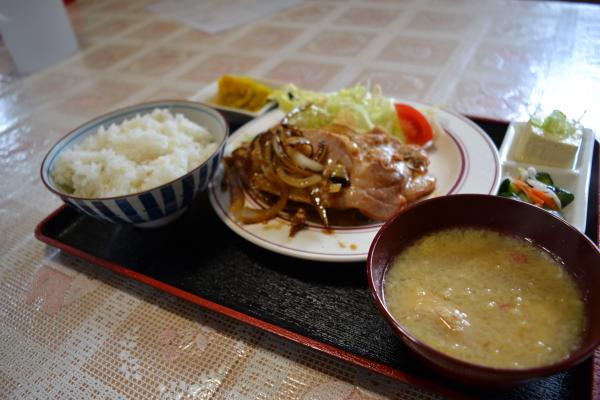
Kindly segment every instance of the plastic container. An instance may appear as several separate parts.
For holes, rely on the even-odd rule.
[[[78,49],[77,41],[72,26],[68,17],[62,0],[1,0],[0,5],[0,33],[19,72],[23,74],[31,73],[58,62],[64,59]]]

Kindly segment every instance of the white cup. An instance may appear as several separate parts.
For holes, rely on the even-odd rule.
[[[39,70],[49,65],[59,62],[77,50],[78,46],[73,30],[62,0],[0,0],[0,32],[19,73],[28,74]]]

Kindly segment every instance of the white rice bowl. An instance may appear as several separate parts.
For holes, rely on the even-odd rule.
[[[218,142],[209,131],[180,114],[173,115],[168,109],[155,109],[150,113],[123,121],[118,125],[112,124],[107,128],[101,127],[96,134],[89,136],[79,143],[64,151],[57,160],[51,172],[52,180],[65,194],[88,198],[101,198],[127,195],[151,189],[179,178],[199,165],[210,157],[218,147]]]

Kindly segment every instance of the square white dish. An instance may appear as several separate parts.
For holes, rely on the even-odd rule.
[[[573,169],[564,169],[516,161],[513,156],[514,144],[517,136],[526,126],[527,122],[512,122],[509,126],[499,151],[501,167],[502,180],[510,176],[518,176],[518,169],[533,166],[539,172],[547,172],[553,178],[555,185],[571,192],[575,197],[574,201],[562,211],[564,219],[581,231],[585,233],[586,225],[589,187],[591,174],[591,168],[595,136],[593,131],[589,129],[583,129],[583,134],[581,146]]]

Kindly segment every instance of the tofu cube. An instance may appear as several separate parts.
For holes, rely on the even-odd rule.
[[[561,168],[568,168],[570,169],[574,167],[582,140],[582,133],[579,129],[575,134],[568,136],[562,136],[545,133],[543,129],[534,126],[528,122],[517,134],[517,141],[514,156],[515,160],[523,162]]]

